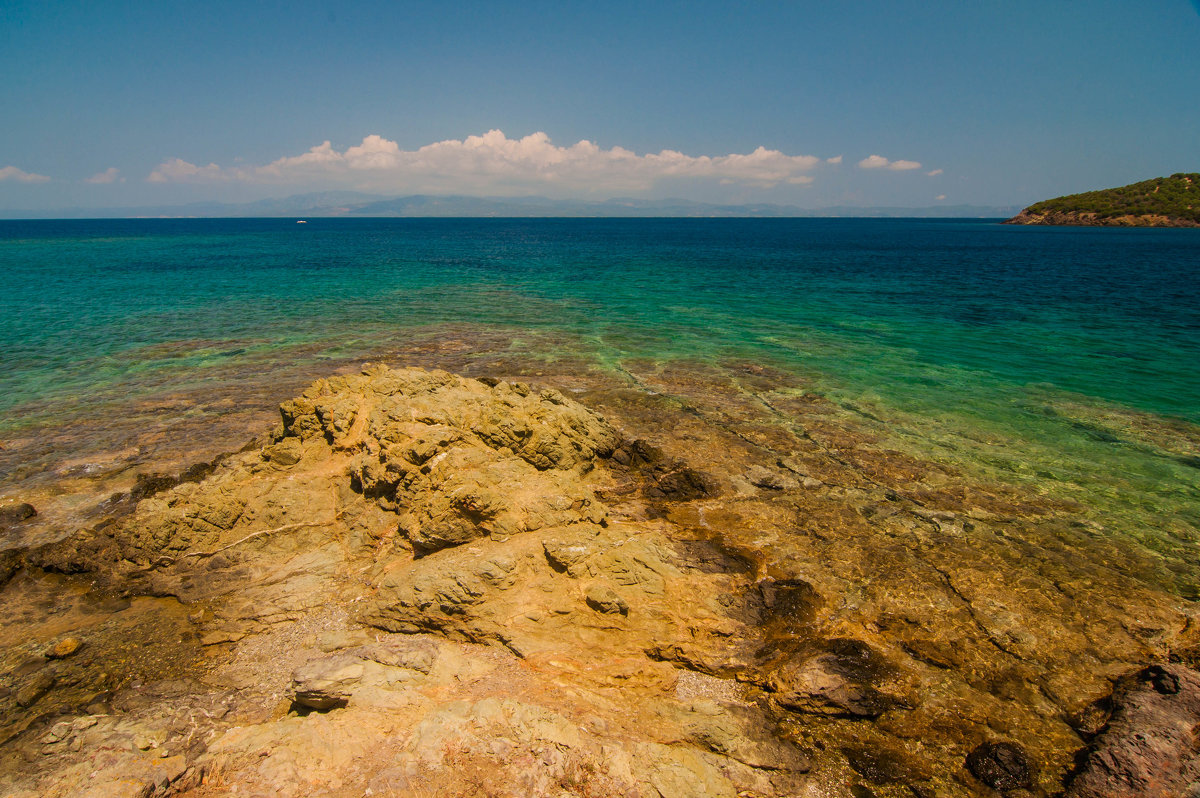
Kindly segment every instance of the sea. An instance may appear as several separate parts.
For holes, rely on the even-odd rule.
[[[28,480],[48,479],[104,447],[117,447],[150,419],[186,421],[179,434],[201,438],[244,400],[280,401],[313,376],[358,360],[429,363],[433,354],[478,373],[520,365],[532,373],[586,372],[621,379],[649,365],[716,374],[750,362],[783,374],[874,429],[884,444],[988,478],[1085,505],[1111,534],[1194,543],[1200,535],[1200,230],[1027,227],[970,219],[394,219],[292,219],[0,220],[0,495],[16,496]]]

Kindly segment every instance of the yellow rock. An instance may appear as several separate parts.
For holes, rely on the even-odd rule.
[[[53,659],[62,659],[70,656],[77,652],[82,645],[80,639],[73,637],[68,637],[63,639],[56,644],[47,652],[47,656]]]

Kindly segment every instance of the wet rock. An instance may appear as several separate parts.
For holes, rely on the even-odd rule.
[[[0,587],[5,584],[19,571],[23,564],[22,550],[18,549],[5,549],[0,551]]]
[[[228,643],[237,642],[245,637],[245,632],[236,630],[213,630],[202,635],[200,642],[202,646],[213,646]]]
[[[780,491],[796,488],[799,484],[794,478],[779,473],[762,466],[755,466],[745,473],[745,478],[753,485],[767,490]]]
[[[34,677],[18,690],[15,697],[16,703],[23,708],[28,708],[34,704],[53,688],[57,680],[55,674],[44,670],[32,676]]]
[[[68,637],[61,640],[52,647],[46,652],[46,656],[51,659],[63,659],[71,656],[77,652],[82,644],[78,638],[72,637]]]
[[[43,669],[46,665],[46,660],[43,656],[37,655],[23,658],[12,671],[13,676],[19,678],[31,675]]]
[[[824,600],[810,583],[796,578],[777,580],[769,577],[759,582],[758,586],[765,606],[769,611],[771,619],[787,624],[808,624],[815,620],[817,614],[824,604]]]
[[[21,503],[9,504],[0,506],[0,527],[8,527],[38,515],[36,510],[30,503],[20,502]]]
[[[107,715],[112,713],[112,707],[110,702],[112,698],[112,693],[108,691],[103,691],[90,699],[86,704],[85,711],[90,715]]]
[[[1160,666],[1155,665],[1147,668],[1141,675],[1141,679],[1149,682],[1155,691],[1163,695],[1174,695],[1179,693],[1181,687],[1178,675]]]
[[[652,466],[661,465],[666,458],[662,450],[644,439],[637,439],[622,446],[621,451],[625,452],[631,465],[636,466]]]
[[[685,707],[675,718],[687,739],[714,752],[734,759],[751,767],[806,772],[811,768],[811,759],[799,749],[778,739],[758,714],[746,708],[727,705],[708,700],[698,700]]]
[[[1008,742],[983,743],[970,753],[966,761],[967,767],[974,776],[989,787],[1002,791],[1030,787],[1032,783],[1031,768],[1027,754],[1019,744]]]
[[[111,569],[112,563],[120,557],[120,550],[109,529],[99,527],[79,531],[63,540],[35,547],[26,551],[23,556],[24,563],[48,571],[66,574],[101,571]]]
[[[867,781],[876,784],[899,784],[914,785],[928,779],[930,775],[927,767],[923,765],[919,758],[912,756],[898,746],[891,745],[877,740],[870,747],[856,746],[848,746],[842,751],[852,769]]]
[[[143,499],[169,489],[179,484],[180,479],[169,475],[157,474],[137,474],[135,486],[130,490],[129,499],[135,504]]]
[[[903,705],[902,701],[879,690],[873,683],[881,679],[887,670],[879,655],[865,644],[855,640],[837,639],[826,642],[827,651],[790,656],[769,675],[766,685],[780,705],[794,712],[839,717],[875,718],[892,709]]]
[[[648,497],[654,499],[665,499],[671,501],[685,501],[717,495],[718,491],[714,482],[708,475],[689,467],[678,465],[673,468],[656,469],[653,475],[653,484],[648,486],[645,492]]]
[[[685,539],[673,541],[673,546],[678,554],[675,564],[682,569],[714,574],[752,574],[755,570],[755,561],[751,553],[741,551],[722,545],[720,540],[692,540]]]
[[[1193,795],[1200,778],[1200,750],[1197,745],[1197,731],[1200,727],[1200,673],[1180,665],[1156,665],[1147,668],[1119,682],[1111,700],[1113,710],[1106,729],[1093,741],[1082,766],[1065,793],[1066,798],[1152,798]]]

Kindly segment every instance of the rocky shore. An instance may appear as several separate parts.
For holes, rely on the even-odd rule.
[[[1095,212],[1083,211],[1063,211],[1031,212],[1027,210],[1003,222],[1003,224],[1026,225],[1075,226],[1142,227],[1179,228],[1191,228],[1200,227],[1200,222],[1188,219],[1157,214],[1126,214],[1115,216],[1106,216]]]
[[[582,376],[530,382],[380,366],[320,381],[280,407],[280,423],[240,450],[171,476],[143,474],[128,492],[102,503],[84,527],[34,535],[38,517],[13,503],[0,520],[8,528],[0,559],[0,793],[15,796],[802,796],[1167,796],[1200,789],[1196,729],[1200,721],[1200,635],[1195,604],[1169,589],[1180,563],[1098,530],[1078,506],[965,475],[890,449],[788,376],[746,364],[725,377],[648,365],[623,385]]]

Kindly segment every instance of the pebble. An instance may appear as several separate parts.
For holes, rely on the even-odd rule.
[[[70,656],[77,652],[82,645],[80,639],[73,637],[67,637],[60,641],[46,652],[46,656],[52,659],[62,659]]]

